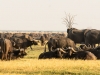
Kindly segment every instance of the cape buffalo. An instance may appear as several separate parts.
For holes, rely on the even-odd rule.
[[[47,43],[49,51],[53,51],[51,50],[58,48],[63,48],[61,49],[71,46],[69,47],[74,47],[72,48],[76,49],[76,45],[75,45],[74,41],[73,41],[70,39],[65,37],[61,37],[57,39],[51,38],[50,39]],[[45,44],[45,48],[46,50],[46,46]]]
[[[41,42],[41,46],[44,46],[45,41],[45,37],[43,36],[41,36],[40,39]]]
[[[13,52],[12,59],[16,59],[20,57],[21,58],[22,58],[26,55],[28,54],[22,49],[15,49],[17,50],[13,50]]]
[[[32,48],[31,46],[34,45],[38,45],[38,42],[33,39],[34,40],[30,40],[26,38],[19,38],[15,37],[11,39],[15,42],[15,44],[14,48],[19,49],[24,48],[24,50],[28,47],[30,47],[32,51]]]
[[[94,44],[99,44],[100,42],[99,37],[100,39],[100,31],[95,29],[90,29],[92,30],[88,30],[85,35],[85,44],[88,45],[89,44],[93,47],[91,48],[95,48],[97,46]]]
[[[4,57],[7,61],[8,59],[11,60],[11,58],[13,49],[11,41],[8,39],[3,38],[0,40],[1,46],[2,58],[0,59],[4,60]]]
[[[80,30],[75,28],[69,28],[71,29],[67,29],[68,37],[69,38],[75,42],[76,43],[85,43],[84,37],[85,33],[86,30],[87,32],[87,29]]]
[[[96,60],[97,58],[95,54],[89,51],[76,51],[71,47],[69,47],[67,48],[68,52],[69,58],[81,59],[86,60]]]
[[[64,52],[65,54],[66,52],[60,48],[58,48],[53,51],[41,53],[38,58],[39,59],[45,59],[50,58],[48,59],[55,58],[62,58]]]

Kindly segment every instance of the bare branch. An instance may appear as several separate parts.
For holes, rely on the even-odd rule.
[[[72,25],[76,23],[74,23],[74,17],[76,17],[69,14],[64,13],[66,14],[66,17],[64,18],[64,22],[66,26],[66,27],[71,28],[72,28]]]

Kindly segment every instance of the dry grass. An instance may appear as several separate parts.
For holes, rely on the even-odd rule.
[[[8,73],[8,75],[11,73],[15,74],[18,73],[18,75],[21,74],[34,73],[32,74],[37,73],[47,72],[45,71],[50,72],[54,72],[59,74],[61,73],[65,73],[63,72],[68,73],[84,73],[88,72],[87,73],[89,72],[95,74],[99,73],[100,69],[100,61],[98,60],[93,61],[95,60],[84,60],[86,61],[82,60],[76,60],[60,59],[48,59],[44,60],[32,59],[20,59],[18,60],[10,61],[6,61],[0,62],[1,66],[0,64],[0,70],[2,74],[4,73]]]
[[[0,61],[0,75],[100,75],[99,70],[100,72],[100,60],[76,60],[60,59],[51,59],[39,60],[37,59],[39,54],[42,52],[43,52],[44,47],[38,46],[34,46],[33,48],[35,49],[33,50],[32,51],[28,49],[28,51],[27,49],[28,54],[25,58],[16,60],[8,61]]]

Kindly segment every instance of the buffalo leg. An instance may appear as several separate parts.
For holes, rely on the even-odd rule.
[[[9,60],[11,60],[12,56],[13,53],[11,51],[9,54]]]
[[[8,58],[8,52],[6,52],[5,57],[6,62]]]
[[[2,53],[2,57],[1,60],[5,59],[4,58],[4,53]]]
[[[33,50],[33,49],[30,45],[30,49]]]

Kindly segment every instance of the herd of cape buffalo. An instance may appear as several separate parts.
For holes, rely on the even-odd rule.
[[[38,45],[39,41],[41,42],[41,46],[44,46],[44,52],[40,54],[39,53],[38,59],[49,59],[54,58],[71,59],[76,59],[91,60],[95,60],[100,59],[100,47],[99,45],[100,41],[99,37],[100,39],[100,31],[95,29],[82,29],[82,30],[74,28],[69,28],[71,29],[67,29],[67,35],[66,35],[63,33],[43,33],[45,34],[41,33],[0,33],[0,59],[3,60],[11,60],[19,58],[23,58],[26,54],[27,56],[26,50],[29,46],[31,50],[34,49],[30,46],[34,45]],[[48,50],[46,53],[46,46],[48,46]],[[79,44],[79,46],[75,45],[78,44]]]

